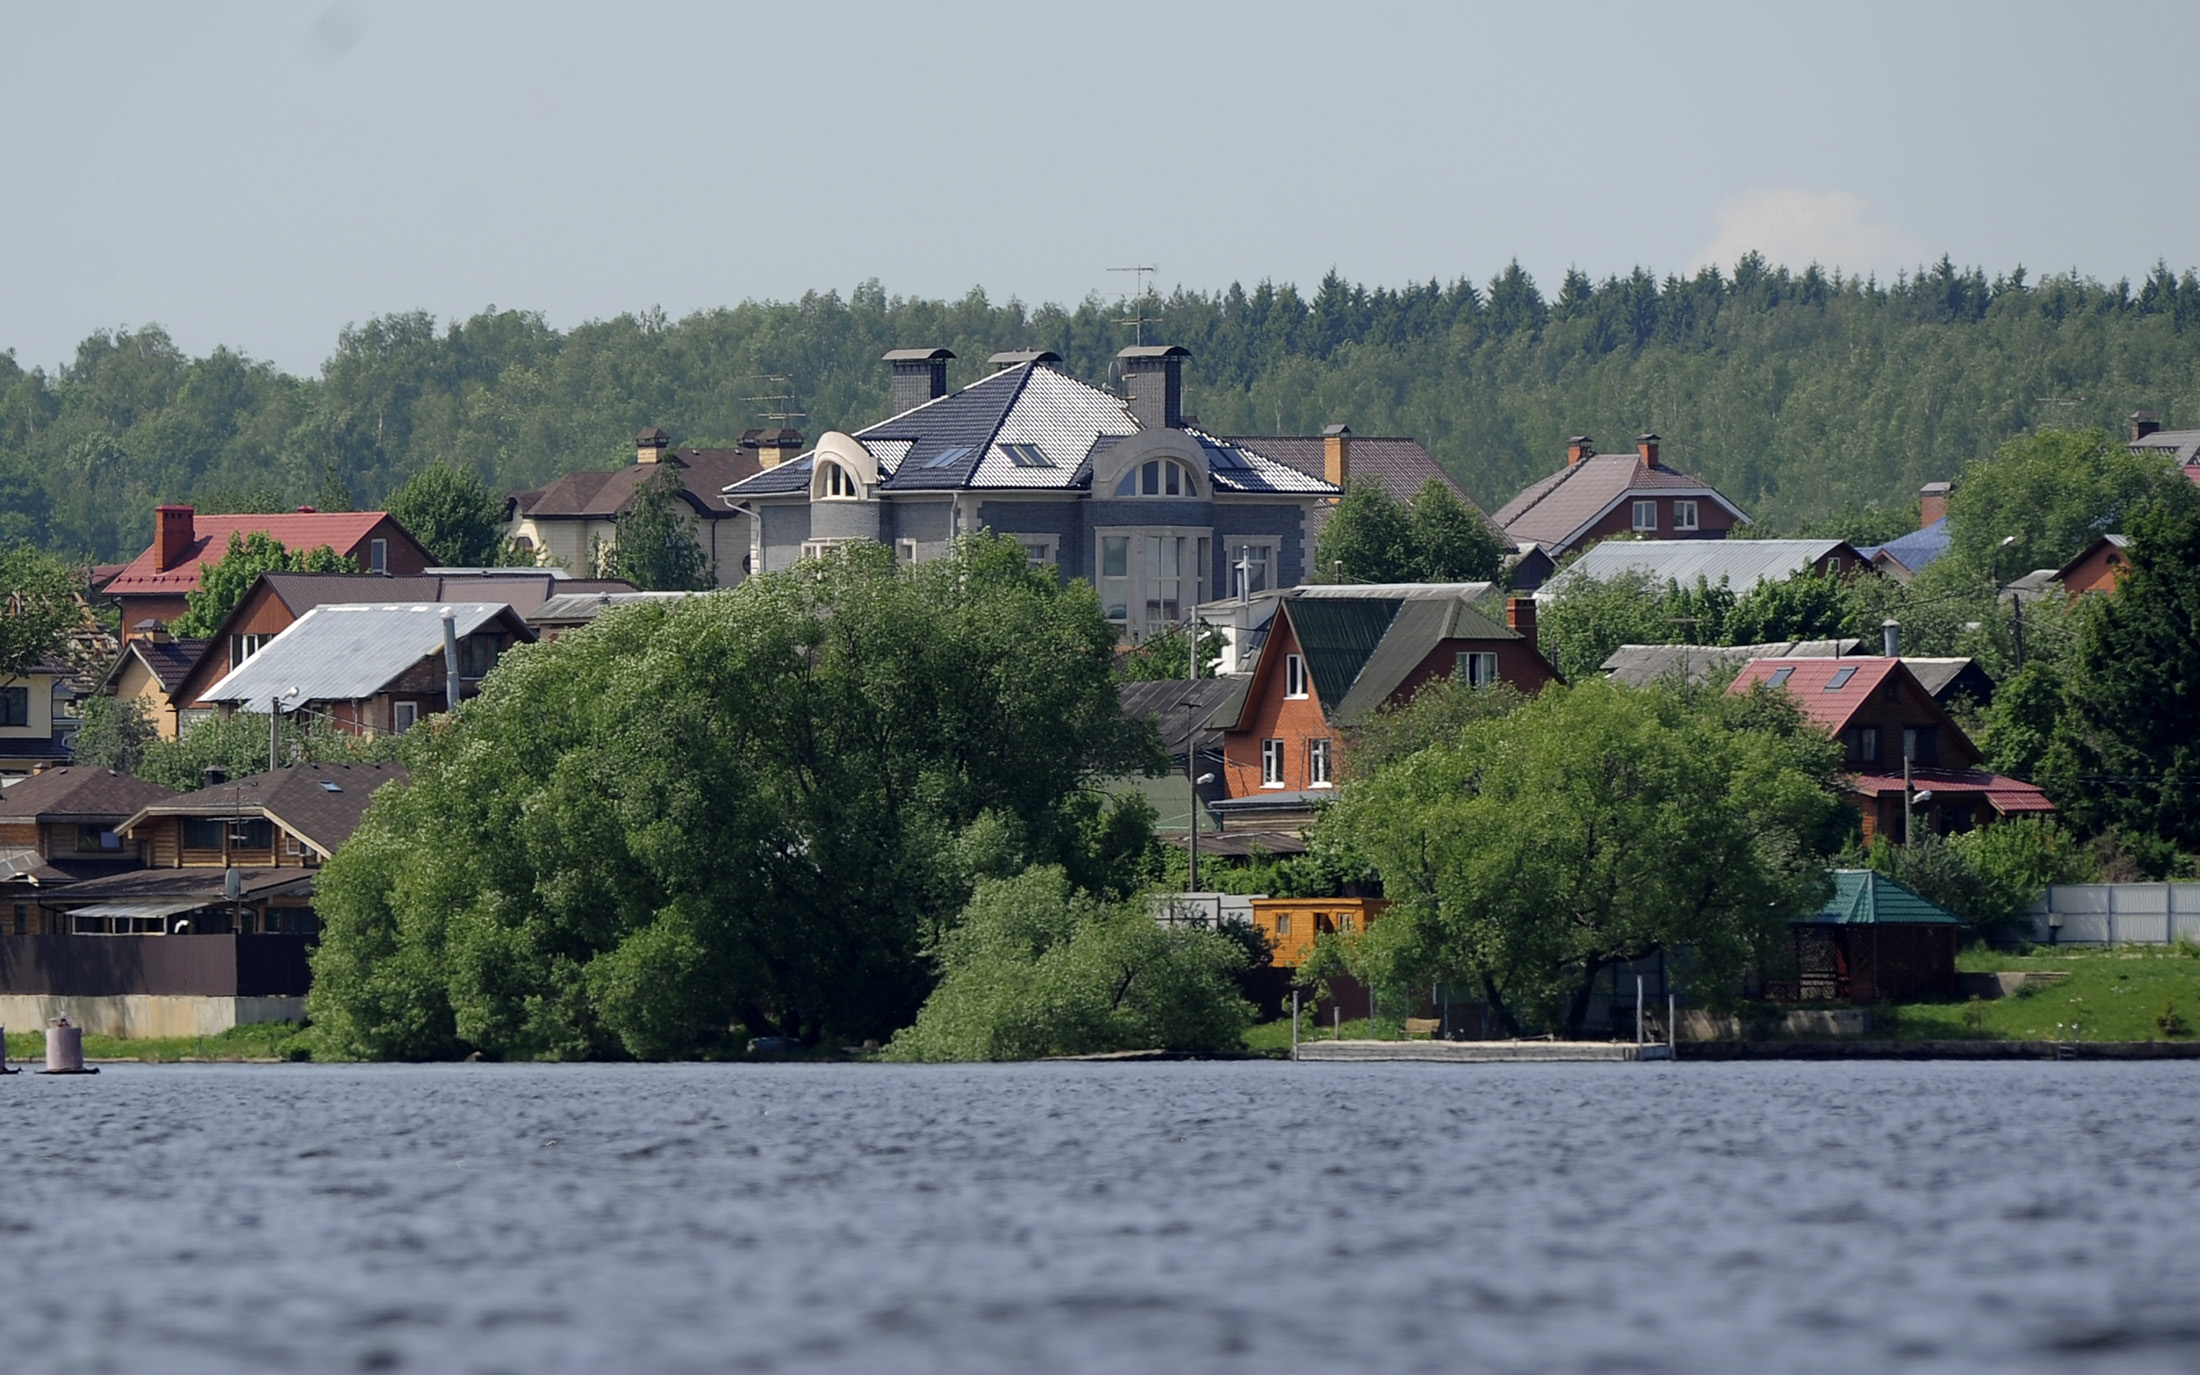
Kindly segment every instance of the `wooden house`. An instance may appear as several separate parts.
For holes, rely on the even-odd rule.
[[[47,899],[77,884],[141,868],[147,863],[143,845],[122,834],[123,824],[141,808],[176,796],[168,788],[110,770],[81,766],[58,766],[41,771],[0,791],[0,882],[6,889],[0,914],[0,932],[16,935],[45,934],[54,929]]]
[[[1979,750],[1914,672],[1899,657],[1757,659],[1744,666],[1728,690],[1743,694],[1760,685],[1789,693],[1804,715],[1843,743],[1845,757],[1844,792],[1859,811],[1865,843],[1883,835],[1904,841],[1906,809],[1920,828],[1935,834],[1962,832],[2009,815],[2046,815],[2055,809],[2039,787],[1986,770]]]
[[[1270,942],[1272,967],[1295,970],[1309,958],[1319,935],[1329,933],[1349,935],[1363,932],[1390,906],[1386,899],[1357,897],[1293,898],[1253,898],[1252,902],[1252,925]]]
[[[1962,927],[1958,918],[1903,885],[1872,870],[1836,870],[1832,896],[1818,910],[1790,919],[1790,947],[1784,964],[1768,970],[1759,992],[1771,1002],[1907,1000],[1922,996],[1954,997],[1956,990],[1955,956]]]

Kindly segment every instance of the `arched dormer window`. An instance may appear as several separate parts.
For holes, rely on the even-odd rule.
[[[822,496],[826,499],[859,499],[861,495],[860,485],[855,475],[840,463],[824,462]]]
[[[1198,493],[1194,474],[1185,464],[1172,459],[1154,459],[1129,470],[1117,485],[1115,495],[1119,497],[1196,497]]]

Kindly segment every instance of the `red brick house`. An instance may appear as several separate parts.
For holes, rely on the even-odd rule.
[[[1631,453],[1598,454],[1587,435],[1569,439],[1567,466],[1524,489],[1492,517],[1517,550],[1534,548],[1555,563],[1574,551],[1614,534],[1629,533],[1651,539],[1722,539],[1748,516],[1709,484],[1661,463],[1659,436],[1644,433]],[[1525,586],[1516,574],[1515,586]]]
[[[1911,809],[1920,828],[1935,834],[1959,833],[2010,815],[2053,813],[2053,804],[2036,786],[1988,771],[1976,746],[1901,659],[1881,657],[1755,659],[1739,673],[1728,691],[1743,694],[1760,683],[1790,693],[1805,715],[1843,743],[1847,770],[1840,782],[1861,815],[1864,841],[1883,835],[1903,841],[1905,786],[1913,791]]]
[[[155,542],[106,583],[103,593],[121,605],[121,625],[132,628],[147,619],[166,624],[185,615],[187,594],[199,590],[202,565],[224,558],[232,534],[264,533],[293,552],[326,546],[354,561],[362,572],[413,575],[434,564],[434,557],[385,512],[320,513],[306,506],[294,513],[200,515],[190,506],[157,506]]]
[[[2128,571],[2128,538],[2119,534],[2108,534],[2098,538],[2076,557],[2055,573],[2053,580],[2073,598],[2089,592],[2113,593]]]
[[[1488,583],[1462,584],[1320,585],[1297,588],[1283,596],[1235,720],[1222,723],[1225,799],[1215,804],[1217,812],[1245,816],[1312,807],[1343,775],[1342,736],[1357,721],[1387,703],[1403,700],[1434,677],[1459,674],[1477,686],[1503,682],[1531,692],[1558,677],[1536,646],[1533,600],[1515,597],[1507,605],[1507,624],[1500,624],[1476,606],[1493,591]]]

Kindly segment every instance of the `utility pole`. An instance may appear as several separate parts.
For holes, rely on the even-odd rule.
[[[1186,772],[1189,807],[1189,892],[1199,893],[1198,850],[1199,827],[1198,766],[1198,732],[1197,681],[1199,677],[1199,645],[1197,612],[1195,607],[1189,610],[1186,623],[1187,641],[1188,681],[1191,685],[1186,698],[1187,725],[1186,736],[1187,757]]]

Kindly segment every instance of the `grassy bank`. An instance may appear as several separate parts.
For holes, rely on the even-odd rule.
[[[86,1034],[82,1047],[87,1060],[131,1060],[151,1062],[174,1062],[187,1059],[217,1061],[310,1059],[309,1039],[300,1023],[263,1023],[234,1028],[217,1036],[169,1038],[127,1039]],[[9,1032],[6,1038],[7,1059],[12,1067],[44,1064],[44,1032]]]
[[[2112,949],[2035,948],[2022,956],[1986,950],[1965,951],[1957,961],[1962,972],[2066,972],[2070,977],[2051,984],[2027,984],[2014,996],[1988,1000],[1921,1002],[1874,1009],[1873,1035],[1901,1039],[1991,1038],[2033,1040],[2139,1041],[2189,1038],[2200,1025],[2200,947],[2125,946]],[[2191,1029],[2175,1035],[2161,1024],[2168,1008]]]

